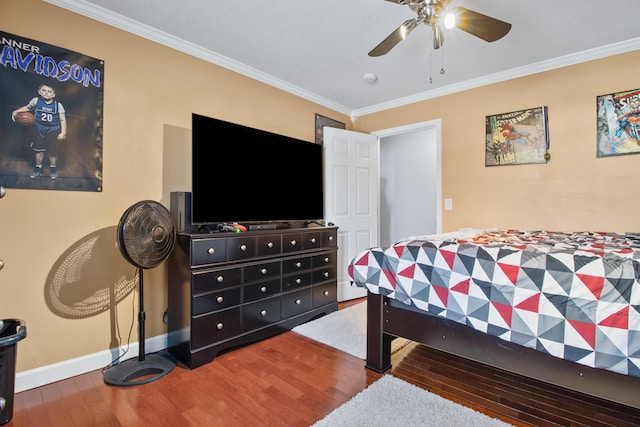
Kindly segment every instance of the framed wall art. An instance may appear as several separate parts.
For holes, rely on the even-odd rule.
[[[323,144],[323,128],[326,126],[342,129],[346,129],[345,123],[340,122],[321,115],[319,114],[315,114],[315,142],[319,144]]]
[[[0,149],[3,159],[0,163],[0,185],[11,188],[101,192],[102,188],[102,173],[104,77],[104,61],[60,47],[8,33],[0,32],[0,121]]]
[[[546,163],[550,157],[548,151],[549,144],[547,106],[541,106],[512,112],[486,116],[485,166],[493,166],[531,164],[539,164]]]
[[[597,96],[596,102],[597,106],[597,157],[605,157],[640,153],[640,89],[632,90]]]

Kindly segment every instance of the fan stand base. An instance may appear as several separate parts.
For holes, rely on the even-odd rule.
[[[144,384],[160,379],[172,371],[176,365],[174,361],[160,355],[155,354],[145,355],[145,360],[140,360],[136,358],[129,359],[118,364],[105,371],[103,378],[105,383],[114,386],[132,386]]]

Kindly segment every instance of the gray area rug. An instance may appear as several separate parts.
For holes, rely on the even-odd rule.
[[[366,359],[366,302],[362,302],[357,304],[331,313],[322,317],[300,325],[292,329],[292,331],[350,354],[364,360]]]
[[[400,426],[404,427],[419,426],[451,426],[498,427],[510,426],[511,425],[451,401],[387,374],[382,377],[350,400],[330,413],[323,419],[315,423],[313,427],[359,426],[376,427]]]
[[[320,342],[364,360],[366,360],[366,316],[367,308],[366,301],[348,307],[331,313],[322,317],[300,325],[292,329],[292,331],[299,334]],[[392,353],[399,350],[411,341],[401,338],[396,338],[392,343]]]

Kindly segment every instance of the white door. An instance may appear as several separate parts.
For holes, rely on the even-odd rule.
[[[360,251],[378,245],[378,208],[379,186],[379,149],[377,136],[328,127],[323,130],[325,188],[325,220],[338,226],[338,291],[337,300],[343,301],[366,296],[366,289],[351,285],[347,271],[348,264]]]

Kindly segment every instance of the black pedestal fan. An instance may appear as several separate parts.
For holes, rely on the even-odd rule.
[[[156,267],[169,257],[175,243],[176,233],[171,213],[157,201],[144,200],[133,205],[126,210],[119,221],[117,229],[117,243],[120,250],[125,259],[137,268],[139,283],[139,313],[138,317],[139,339],[139,356],[120,363],[104,371],[104,382],[111,385],[120,386],[130,386],[148,383],[167,375],[175,366],[175,361],[167,357],[157,354],[145,355],[145,321],[143,283],[143,270]]]

